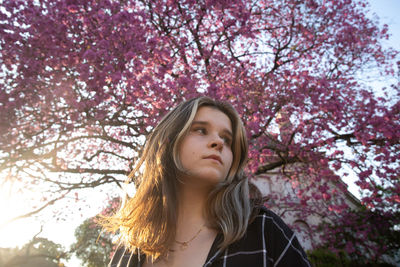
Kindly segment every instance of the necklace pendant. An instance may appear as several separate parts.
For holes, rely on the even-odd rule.
[[[181,249],[181,250],[185,250],[188,246],[188,243],[186,242],[182,242],[181,247],[180,245]]]
[[[181,246],[179,246],[181,250],[185,250],[188,247],[189,243],[195,239],[203,229],[205,225],[203,225],[196,234],[195,236],[194,236],[189,240],[185,242],[180,242],[176,240],[175,241],[176,243],[180,245]]]

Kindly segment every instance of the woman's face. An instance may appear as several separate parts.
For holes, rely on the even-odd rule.
[[[182,179],[189,179],[193,181],[210,184],[215,184],[225,179],[232,165],[233,154],[231,148],[233,139],[231,122],[229,118],[226,114],[215,108],[205,106],[198,109],[188,133],[183,139],[179,147],[179,155],[180,161],[187,175]]]

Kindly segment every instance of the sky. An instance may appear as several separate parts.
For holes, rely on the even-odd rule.
[[[400,10],[400,0],[370,0],[371,11],[375,13],[379,16],[381,24],[389,24],[389,32],[392,35],[389,40],[390,41],[384,42],[388,45],[397,49],[400,49],[400,15],[399,17]]]
[[[49,219],[50,223],[48,223],[44,226],[43,231],[40,236],[45,237],[57,243],[62,244],[68,248],[70,244],[75,241],[74,234],[75,228],[86,218],[93,216],[100,211],[101,204],[93,204],[93,209],[82,210],[77,214],[70,218],[66,218],[65,220],[57,221],[53,219]],[[391,36],[389,40],[383,42],[385,46],[392,47],[400,51],[400,0],[370,0],[370,7],[371,11],[370,16],[374,13],[378,16],[381,24],[388,24]],[[29,241],[40,230],[41,222],[35,221],[31,219],[23,219],[15,222],[7,227],[0,228],[0,247],[12,247],[19,246]],[[5,197],[11,195],[5,189],[0,187],[0,213],[2,217],[0,220],[0,225],[6,218],[10,218],[14,216],[19,215],[19,211],[23,210],[24,203],[17,203],[12,199]],[[104,197],[101,193],[89,190],[87,192],[93,200],[97,202]],[[68,263],[67,267],[76,267],[81,265],[77,259],[73,259]],[[356,190],[356,188],[350,185],[350,190]],[[19,195],[15,194],[16,199]]]

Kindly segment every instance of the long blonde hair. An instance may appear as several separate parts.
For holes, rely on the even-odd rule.
[[[178,153],[178,145],[188,132],[195,116],[200,107],[208,106],[219,110],[228,116],[232,124],[233,138],[232,147],[233,159],[231,168],[225,180],[217,185],[211,192],[207,201],[206,214],[212,223],[212,227],[223,233],[223,241],[219,244],[219,248],[223,249],[243,236],[249,223],[254,216],[255,210],[249,197],[250,194],[248,180],[243,171],[247,161],[248,144],[245,130],[238,114],[234,108],[228,103],[214,100],[203,96],[181,103],[167,114],[154,129],[147,139],[142,156],[129,176],[133,181],[137,189],[134,196],[126,200],[119,211],[113,216],[107,219],[104,224],[106,228],[112,231],[120,231],[124,245],[131,250],[140,249],[141,252],[154,259],[167,255],[169,248],[175,240],[178,205],[177,196],[178,181],[177,177],[183,172]],[[142,173],[138,170],[143,166]]]

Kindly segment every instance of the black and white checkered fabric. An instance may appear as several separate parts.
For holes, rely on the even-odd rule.
[[[257,217],[248,227],[246,235],[240,240],[232,244],[223,251],[218,251],[217,246],[223,237],[222,234],[218,234],[210,250],[205,263],[202,267],[244,267],[248,266],[261,267],[265,267],[304,266],[311,267],[305,253],[292,230],[274,213],[266,208],[262,207]],[[125,248],[118,248],[111,261],[109,267],[141,267],[146,256],[128,252]]]

